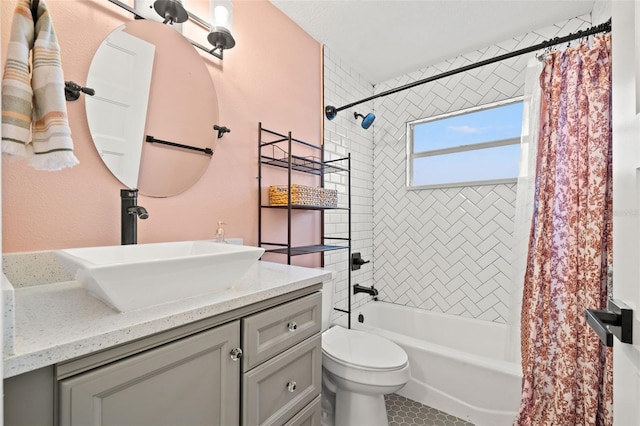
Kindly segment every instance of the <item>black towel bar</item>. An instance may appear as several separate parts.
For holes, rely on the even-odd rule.
[[[184,149],[191,150],[204,153],[210,156],[214,155],[213,154],[213,150],[210,148],[201,148],[168,141],[160,140],[153,137],[154,136],[147,135],[145,141],[151,143],[157,143],[171,146]]]

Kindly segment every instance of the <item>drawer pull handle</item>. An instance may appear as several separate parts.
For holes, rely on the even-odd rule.
[[[291,322],[287,324],[287,326],[289,331],[292,332],[296,330],[298,326],[296,322]]]
[[[231,359],[234,361],[238,361],[242,356],[242,349],[240,348],[235,348],[231,350],[230,355]]]
[[[287,388],[288,392],[294,392],[296,389],[297,385],[295,381],[291,381],[287,383]]]

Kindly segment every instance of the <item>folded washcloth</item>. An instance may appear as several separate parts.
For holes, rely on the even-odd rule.
[[[60,50],[51,20],[44,0],[33,0],[35,13],[32,14],[32,0],[18,0],[13,19],[2,85],[2,151],[9,155],[30,158],[29,164],[40,170],[59,170],[66,167],[72,167],[79,163],[73,152],[73,143],[71,139],[64,94],[64,82],[60,57]],[[31,74],[29,60],[32,49],[33,53],[32,63],[33,69]]]

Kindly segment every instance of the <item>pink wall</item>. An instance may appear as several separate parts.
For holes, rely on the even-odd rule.
[[[321,141],[322,111],[321,46],[266,0],[235,0],[234,5],[234,30],[237,46],[226,52],[224,62],[201,53],[216,87],[220,112],[219,122],[233,130],[219,141],[210,165],[200,181],[184,193],[170,198],[139,197],[139,204],[147,208],[151,218],[138,222],[139,243],[214,238],[217,220],[227,221],[227,237],[243,237],[246,244],[257,244],[257,128],[259,120],[268,128],[282,132],[293,131],[296,137],[315,143]],[[38,172],[20,162],[2,160],[3,252],[16,252],[99,245],[120,244],[119,191],[122,187],[103,164],[92,142],[87,125],[83,94],[79,101],[67,103],[75,150],[81,165],[59,172]],[[105,0],[47,0],[61,47],[65,79],[84,84],[94,52],[105,36],[133,16]],[[2,0],[2,52],[5,54],[15,0]],[[297,238],[312,240],[319,223],[318,215],[301,215]],[[208,0],[186,0],[189,10],[206,19],[208,15]],[[206,32],[192,23],[186,23],[184,29],[204,40]],[[284,229],[280,220],[268,227]]]

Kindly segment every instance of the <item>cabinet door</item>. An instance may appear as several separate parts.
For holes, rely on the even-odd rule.
[[[239,379],[240,363],[230,357],[231,350],[239,346],[240,329],[238,321],[230,323],[163,346],[60,382],[60,425],[135,425],[139,426],[180,425],[237,425],[239,420]]]

